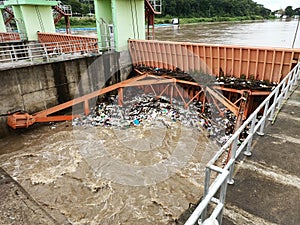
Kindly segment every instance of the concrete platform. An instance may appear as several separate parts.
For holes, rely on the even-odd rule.
[[[39,206],[31,196],[11,177],[0,167],[0,224],[3,225],[21,224],[44,225],[59,225],[43,208]]]
[[[245,225],[271,225],[275,224],[282,225],[300,225],[300,165],[299,161],[300,155],[300,90],[299,86],[283,107],[280,112],[274,125],[269,124],[266,128],[264,137],[256,137],[254,144],[252,157],[244,157],[237,163],[235,178],[235,184],[228,187],[226,202],[226,208],[224,214],[223,225],[230,225],[234,224]]]

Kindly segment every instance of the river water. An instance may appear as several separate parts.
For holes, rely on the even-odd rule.
[[[263,21],[230,23],[226,22],[222,23],[206,23],[194,24],[180,25],[180,27],[166,26],[158,27],[155,30],[155,39],[159,40],[178,41],[219,44],[257,46],[280,47],[291,48],[293,43],[298,21],[296,20],[276,20],[270,21]],[[300,48],[300,27],[298,32],[294,46],[296,48]]]
[[[61,224],[102,224],[126,224],[130,225],[149,224],[177,224],[178,217],[188,208],[190,203],[196,203],[202,194],[204,170],[205,164],[215,153],[218,148],[214,143],[208,139],[206,132],[184,127],[179,123],[175,123],[169,128],[142,126],[125,130],[106,127],[73,127],[70,121],[56,124],[38,126],[4,139],[0,139],[0,166],[18,181],[33,197],[42,206]],[[296,29],[297,21],[268,21],[249,23],[214,23],[190,25],[182,25],[179,29],[172,27],[160,27],[156,29],[156,39],[160,40],[202,42],[206,43],[282,47],[291,47],[294,33]],[[299,34],[295,46],[300,47]]]

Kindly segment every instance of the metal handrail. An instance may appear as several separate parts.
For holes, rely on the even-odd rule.
[[[8,45],[0,46],[0,63],[9,63],[21,61],[33,61],[36,59],[43,59],[43,61],[48,61],[52,58],[62,57],[60,58],[69,57],[73,55],[79,56],[77,55],[98,54],[102,52],[100,51],[104,51],[111,50],[106,47],[102,48],[104,49],[99,48],[100,44],[99,42],[90,42],[79,40],[69,40],[71,41],[54,42],[36,43],[28,44]]]
[[[203,199],[186,222],[185,225],[194,225],[195,223],[202,224],[207,218],[207,208],[209,203],[213,203],[218,204],[210,215],[209,219],[216,220],[221,224],[223,215],[226,194],[227,184],[233,184],[233,179],[234,165],[237,158],[246,146],[244,154],[247,156],[251,156],[251,148],[253,136],[257,133],[259,135],[263,135],[266,122],[268,120],[275,121],[276,109],[278,113],[283,104],[283,100],[288,98],[290,93],[294,88],[300,78],[300,63],[298,63],[259,106],[221,148],[209,162],[206,166],[205,175],[204,194]],[[223,168],[215,165],[222,155],[231,146],[231,157],[230,159]],[[250,125],[249,133],[246,139],[238,146],[238,139],[243,130]],[[217,172],[218,174],[212,183],[211,176],[211,172]],[[220,191],[219,199],[214,198],[214,194]],[[258,120],[259,113],[263,108],[263,116]]]

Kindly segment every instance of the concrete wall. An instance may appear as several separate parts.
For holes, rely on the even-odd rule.
[[[107,83],[114,83],[126,78],[129,71],[128,66],[120,72],[118,71],[119,59],[119,54],[107,54],[102,56],[98,56],[75,59],[70,60],[23,67],[0,71],[0,114],[4,114],[8,112],[12,112],[18,110],[23,110],[32,113],[40,111],[64,102],[74,98],[102,88]],[[9,134],[10,130],[6,124],[6,116],[0,116],[0,138]]]

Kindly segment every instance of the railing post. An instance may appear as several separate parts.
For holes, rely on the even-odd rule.
[[[238,140],[239,136],[237,136],[234,140],[231,147],[231,159],[235,160],[234,161],[229,169],[229,173],[228,184],[234,184],[233,176],[234,168],[236,153],[237,148],[238,144]]]
[[[31,45],[29,43],[28,48],[28,56],[31,62],[33,61],[33,57],[31,49]]]
[[[43,43],[43,47],[45,54],[47,62],[49,62],[49,57],[46,45]]]
[[[297,67],[295,71],[293,85],[296,85],[297,84],[297,80],[300,79],[299,72],[300,74],[300,62],[299,64],[298,62]]]
[[[13,57],[12,50],[9,50],[9,53],[11,61],[12,63],[14,61]]]
[[[292,74],[291,85],[290,90],[291,92],[293,88],[297,83],[298,79],[300,79],[299,72],[300,74],[300,63],[298,63],[294,69]]]
[[[12,59],[14,58],[17,62],[17,56],[16,51],[13,45],[12,48],[12,53],[13,51]],[[15,60],[11,60],[13,61]]]
[[[251,122],[250,132],[249,135],[251,135],[251,136],[247,144],[246,151],[245,150],[244,155],[249,156],[251,156],[252,155],[251,148],[253,138],[255,126],[257,115],[255,115],[255,118],[254,116]]]
[[[223,183],[221,187],[220,194],[220,199],[219,197],[220,202],[223,206],[222,209],[219,214],[217,218],[217,222],[218,220],[219,224],[222,224],[223,215],[225,204],[226,195],[228,184],[228,176],[227,178]]]
[[[284,93],[284,99],[287,99],[288,98],[288,94],[290,90],[292,87],[291,83],[292,85],[291,79],[292,81],[292,74],[290,74],[288,78],[287,85],[287,86]]]
[[[272,110],[270,114],[269,120],[272,121],[274,116],[275,111],[277,102],[278,102],[277,97],[278,99],[279,89],[280,88],[276,88],[276,91],[274,96],[273,103],[271,107],[272,107]]]
[[[263,117],[260,119],[262,119],[262,123],[261,123],[259,132],[257,132],[258,135],[263,136],[264,134],[264,129],[267,116],[267,112],[269,107],[269,102],[271,101],[267,101],[265,105],[264,110]]]
[[[208,194],[210,183],[211,171],[209,167],[206,167],[205,172],[205,176],[204,191],[203,198],[206,197],[207,193]],[[203,222],[206,218],[207,210],[207,206],[203,211],[201,215],[201,222]]]
[[[284,82],[280,91],[279,97],[278,104],[276,108],[279,109],[280,109],[282,102],[283,97],[286,84],[286,82]]]
[[[292,76],[291,80],[290,91],[292,91],[294,86],[296,85],[297,81],[297,76],[298,68],[299,67],[295,68],[291,76]]]

